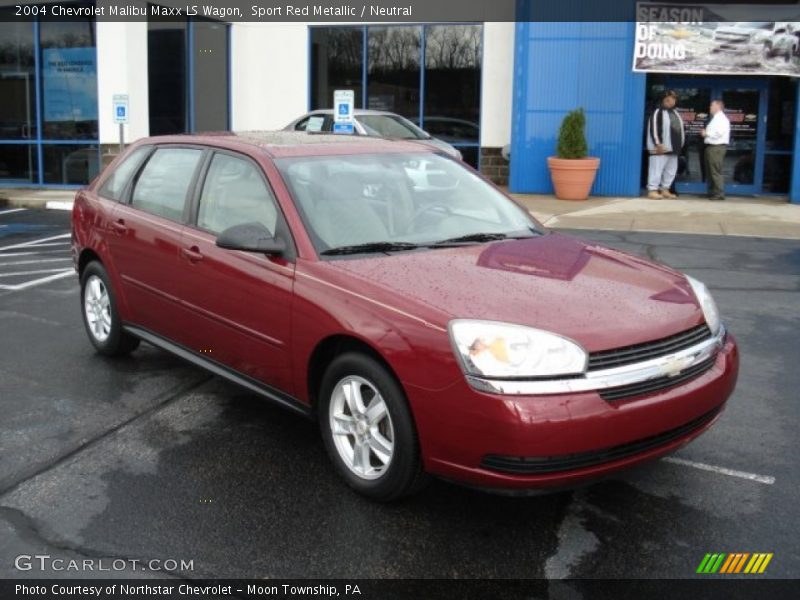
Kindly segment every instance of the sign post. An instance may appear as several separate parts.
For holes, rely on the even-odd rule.
[[[353,115],[354,101],[354,90],[335,90],[333,99],[334,119],[333,133],[338,134],[354,134],[354,119]]]
[[[125,94],[115,94],[113,97],[113,108],[114,122],[119,125],[119,150],[121,154],[124,150],[124,125],[129,123],[129,95]]]

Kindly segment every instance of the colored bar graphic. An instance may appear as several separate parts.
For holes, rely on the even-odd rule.
[[[767,566],[773,557],[773,553],[707,553],[697,568],[696,573],[701,574],[738,574],[743,572],[745,574],[761,574],[765,572]]]

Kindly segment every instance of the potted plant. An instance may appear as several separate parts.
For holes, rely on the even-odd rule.
[[[588,157],[588,148],[585,132],[585,117],[583,109],[579,108],[568,113],[564,118],[560,127],[557,148],[557,156],[547,158],[556,197],[565,200],[586,200],[594,181],[600,160],[595,157]]]

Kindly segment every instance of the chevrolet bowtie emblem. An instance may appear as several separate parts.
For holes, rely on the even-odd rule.
[[[677,375],[687,367],[691,361],[691,357],[681,357],[679,358],[673,358],[668,361],[662,366],[662,370],[667,377],[673,377]]]

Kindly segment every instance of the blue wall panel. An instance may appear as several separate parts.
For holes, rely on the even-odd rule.
[[[552,187],[545,159],[554,154],[558,129],[562,118],[570,110],[583,106],[587,117],[587,136],[591,155],[600,157],[601,163],[592,194],[630,196],[639,195],[646,85],[645,75],[631,71],[635,26],[632,22],[526,22],[516,25],[510,188],[513,192],[552,193]]]
[[[790,194],[790,202],[800,205],[800,81],[798,81],[797,100],[797,104],[795,110],[795,121],[794,144],[792,163],[792,170]]]

